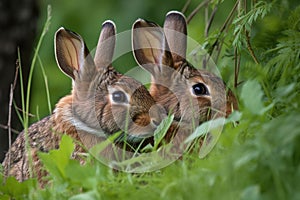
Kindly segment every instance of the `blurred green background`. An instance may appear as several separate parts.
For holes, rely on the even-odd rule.
[[[54,43],[53,39],[56,30],[62,26],[78,33],[83,37],[89,49],[92,50],[97,43],[101,25],[104,21],[109,19],[114,21],[117,27],[118,33],[129,30],[136,19],[143,18],[157,23],[162,25],[166,13],[172,10],[182,11],[187,1],[179,0],[167,0],[163,1],[159,0],[109,0],[104,1],[98,0],[87,0],[83,1],[79,0],[58,0],[42,1],[39,2],[40,13],[39,28],[38,36],[40,33],[46,20],[47,12],[47,6],[51,5],[51,15],[52,17],[50,27],[43,41],[39,54],[47,75],[49,87],[52,110],[60,98],[70,93],[71,89],[71,80],[60,71],[55,62],[54,49]],[[31,118],[31,122],[35,121],[45,116],[49,115],[49,110],[47,105],[46,91],[41,68],[38,63],[35,68],[32,88],[31,105],[31,113],[38,117]],[[196,15],[188,26],[189,36],[200,43],[204,41],[204,20],[203,11]],[[116,60],[114,65],[122,74],[137,65],[134,60],[132,54],[129,53]],[[213,26],[220,27],[228,14],[234,2],[229,1],[223,5],[221,10],[217,13]],[[184,13],[187,17],[202,1],[196,0],[192,0]],[[130,45],[130,39],[128,36],[128,45]]]
[[[142,18],[156,22],[162,26],[166,13],[172,10],[182,11],[188,1],[189,6],[185,9],[184,16],[189,16],[199,5],[206,1],[198,0],[125,0],[87,0],[83,1],[79,0],[39,0],[39,5],[40,15],[38,36],[40,34],[46,20],[48,4],[51,6],[51,23],[48,31],[43,41],[39,54],[47,75],[51,100],[51,109],[48,108],[44,79],[39,63],[35,68],[32,89],[30,112],[36,116],[31,119],[31,123],[41,118],[48,115],[60,98],[70,93],[71,89],[71,79],[64,75],[59,69],[56,63],[54,53],[54,35],[56,30],[62,26],[78,33],[83,37],[90,51],[96,46],[102,23],[106,20],[111,20],[115,22],[118,34],[130,30],[135,20]],[[270,14],[262,20],[258,21],[251,31],[251,36],[256,47],[257,54],[263,53],[266,49],[274,47],[279,37],[278,32],[287,26],[281,21],[288,16],[288,9],[293,10],[299,4],[298,0],[283,0],[277,2],[278,4]],[[208,41],[213,42],[219,32],[235,3],[235,1],[222,1],[216,12],[209,34],[209,39],[205,38],[204,32],[205,28],[205,17],[209,17],[212,11],[212,6],[217,4],[218,0],[214,0],[211,4],[208,12],[203,8],[196,14],[188,25],[188,36],[203,45]],[[222,57],[219,58],[217,65],[221,72],[223,80],[232,88],[234,64],[233,59],[233,48],[230,48],[233,32],[227,33],[230,37],[226,38],[224,46],[230,47],[221,53]],[[122,73],[125,73],[137,65],[132,54],[130,52],[114,61],[115,68]],[[247,49],[244,49],[240,65],[246,67],[252,59],[249,54]],[[130,46],[130,33],[125,44],[117,42],[116,51],[125,45]],[[244,76],[241,72],[239,80],[248,80],[248,75]],[[247,1],[251,8],[252,1]]]

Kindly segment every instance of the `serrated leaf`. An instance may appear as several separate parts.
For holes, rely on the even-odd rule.
[[[48,152],[50,153],[42,153],[41,151],[38,155],[44,166],[50,174],[59,179],[64,179],[66,174],[64,173],[66,173],[65,169],[69,161],[74,150],[75,146],[71,137],[66,135],[63,135],[60,144],[60,148],[58,149],[52,150]]]
[[[5,185],[1,186],[0,187],[0,193],[6,194],[6,196],[10,196],[9,200],[10,199],[23,199],[24,195],[28,194],[30,190],[36,186],[36,180],[34,179],[29,179],[22,182],[17,181],[15,177],[8,177],[5,182]]]

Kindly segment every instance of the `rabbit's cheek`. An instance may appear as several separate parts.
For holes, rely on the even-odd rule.
[[[98,112],[97,118],[99,123],[102,130],[110,135],[120,130],[120,128],[117,124],[115,120],[115,118],[112,112],[112,109],[110,104],[105,104]]]
[[[198,97],[197,100],[198,100],[198,104],[199,108],[208,107],[212,106],[211,105],[211,100],[209,98],[203,97]]]
[[[199,124],[201,124],[203,122],[208,120],[209,118],[210,120],[210,113],[211,115],[210,109],[211,111],[211,105],[212,107],[210,99],[204,98],[200,98],[198,97],[199,114]]]

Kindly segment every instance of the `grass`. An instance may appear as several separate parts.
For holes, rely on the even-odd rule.
[[[300,79],[299,48],[296,48],[300,41],[299,27],[300,7],[296,7],[293,12],[285,13],[288,17],[282,18],[280,29],[266,29],[260,30],[269,34],[261,34],[251,40],[252,46],[259,61],[257,64],[250,55],[245,46],[239,46],[242,66],[240,70],[239,79],[243,81],[236,90],[240,105],[240,110],[232,115],[227,122],[218,142],[212,152],[201,160],[195,151],[185,155],[179,160],[166,167],[156,171],[147,173],[133,173],[117,172],[97,161],[92,155],[88,154],[86,158],[86,164],[82,166],[78,161],[70,159],[70,155],[74,147],[73,141],[67,136],[63,137],[60,149],[54,150],[47,154],[39,154],[49,172],[49,185],[43,189],[39,188],[34,178],[20,183],[10,176],[5,182],[0,174],[0,199],[121,199],[240,199],[300,199],[300,96]],[[224,53],[227,59],[221,60],[217,63],[223,75],[233,71],[234,56],[230,62],[231,50],[236,46],[229,46]],[[250,31],[265,23],[263,18],[255,22],[251,21]],[[248,45],[242,42],[232,41],[228,35],[224,42],[236,45]],[[272,3],[274,12],[281,3]],[[271,8],[268,14],[264,12],[264,17],[272,17]],[[275,35],[280,35],[282,37],[271,40],[267,40]],[[287,9],[281,8],[282,16]],[[202,134],[201,130],[194,135]],[[263,45],[258,41],[266,41]],[[256,12],[253,12],[259,16],[263,15]],[[246,15],[242,20],[250,16]],[[243,23],[249,23],[245,19]]]

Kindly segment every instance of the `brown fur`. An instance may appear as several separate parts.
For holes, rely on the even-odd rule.
[[[156,127],[151,120],[159,122],[162,120],[161,110],[155,106],[155,102],[149,93],[143,85],[134,79],[124,76],[119,73],[111,66],[115,37],[115,28],[111,21],[103,24],[94,62],[82,38],[75,33],[62,28],[57,31],[55,41],[57,63],[63,72],[73,79],[73,87],[72,94],[64,97],[57,104],[53,114],[31,125],[25,134],[24,130],[17,138],[7,153],[3,163],[5,176],[14,176],[20,181],[27,180],[30,176],[37,177],[42,187],[45,183],[42,179],[47,173],[43,168],[38,156],[38,152],[49,152],[50,150],[59,148],[61,137],[64,134],[68,135],[74,139],[76,145],[72,157],[83,162],[80,155],[106,138],[97,134],[103,133],[108,136],[119,131],[123,132],[127,131],[133,142],[135,137],[142,137],[154,131]],[[112,96],[115,90],[125,95],[128,101],[122,102],[115,101]],[[110,158],[112,152],[110,146],[101,154],[106,158]],[[155,111],[156,115],[150,115],[149,110]],[[126,129],[125,122],[128,121],[128,129]]]
[[[164,106],[167,111],[174,114],[178,121],[190,123],[192,120],[196,120],[196,125],[213,118],[225,116],[226,117],[231,113],[233,109],[238,109],[237,101],[231,90],[226,91],[226,87],[222,79],[210,72],[203,70],[196,69],[185,59],[186,55],[187,35],[186,21],[183,15],[177,12],[170,12],[165,18],[164,29],[154,23],[142,20],[137,20],[133,26],[133,45],[135,58],[140,65],[152,74],[152,82],[150,92],[154,99],[159,103]],[[192,86],[198,83],[203,83],[209,89],[209,94],[196,96],[192,92]]]
[[[192,133],[194,128],[202,123],[211,119],[215,119],[221,117],[228,117],[234,109],[239,109],[236,98],[231,90],[227,88],[222,79],[210,72],[197,69],[186,60],[187,38],[187,27],[185,18],[180,12],[169,12],[166,17],[163,29],[154,23],[140,19],[134,23],[132,34],[134,54],[136,61],[145,69],[151,73],[152,80],[150,92],[154,99],[166,109],[169,114],[174,114],[176,122],[179,122],[179,126],[171,128],[166,137],[169,141],[174,135],[174,129],[176,134],[173,143],[178,146],[188,135]],[[194,95],[192,86],[200,83],[205,85],[209,93],[201,95]]]
[[[64,113],[60,113],[66,111],[71,105],[64,101],[67,100],[68,101],[70,96],[64,98],[59,102],[57,107],[59,107],[62,109],[50,116],[46,117],[40,121],[33,124],[28,128],[27,137],[25,136],[26,132],[22,131],[10,148],[2,164],[4,168],[4,175],[7,176],[11,175],[15,176],[17,180],[21,181],[25,180],[29,178],[30,174],[34,177],[38,177],[38,181],[43,184],[42,178],[47,174],[43,169],[40,161],[37,154],[39,152],[49,152],[50,150],[59,148],[59,144],[62,134],[66,134],[70,136],[80,142],[80,140],[77,134],[75,127],[70,124],[64,117]],[[76,144],[75,152],[85,152],[80,145]],[[26,148],[26,138],[28,138],[28,148]],[[32,163],[29,162],[31,156]],[[31,170],[30,165],[33,165]]]

